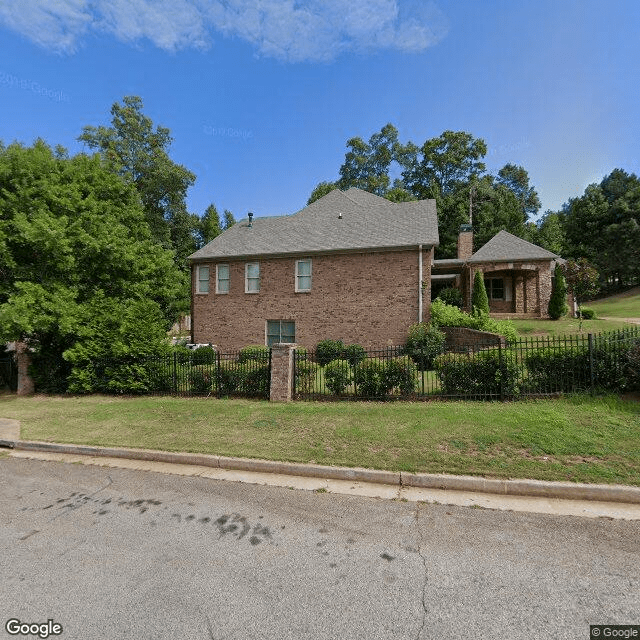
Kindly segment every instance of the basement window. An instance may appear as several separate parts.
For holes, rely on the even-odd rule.
[[[272,320],[267,322],[266,331],[266,340],[267,346],[271,347],[273,344],[282,343],[295,343],[295,321]]]

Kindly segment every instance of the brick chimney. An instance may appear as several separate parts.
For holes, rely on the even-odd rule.
[[[473,232],[471,224],[463,224],[460,228],[457,244],[457,258],[463,260],[467,260],[473,255]]]

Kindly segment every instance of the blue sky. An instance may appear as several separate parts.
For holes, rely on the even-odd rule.
[[[61,144],[74,153],[84,149],[76,140],[83,126],[109,124],[111,105],[126,95],[139,95],[154,123],[169,127],[175,140],[170,155],[198,175],[196,185],[189,191],[189,210],[200,215],[211,202],[241,218],[250,210],[259,216],[292,213],[302,208],[317,182],[336,179],[350,136],[366,139],[389,121],[399,129],[401,141],[419,144],[447,130],[464,130],[488,142],[487,166],[493,173],[509,161],[526,167],[546,209],[555,209],[618,166],[640,175],[640,4],[635,0],[463,0],[57,0],[0,0],[0,139],[6,144],[15,140],[30,144],[39,136],[52,145]]]

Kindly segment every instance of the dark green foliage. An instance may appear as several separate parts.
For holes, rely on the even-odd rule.
[[[366,359],[357,366],[354,371],[354,382],[356,387],[356,391],[359,396],[370,398],[381,397],[385,396],[391,388],[387,379],[385,362],[377,359]]]
[[[269,348],[263,345],[249,345],[241,348],[238,358],[239,363],[243,363],[249,360],[254,360],[264,362],[268,362],[269,358]]]
[[[581,309],[582,318],[586,320],[596,319],[596,314],[595,310],[589,307],[582,306]]]
[[[459,288],[453,287],[448,287],[443,289],[439,292],[437,297],[441,300],[446,304],[460,308],[463,306],[462,294]]]
[[[237,389],[244,395],[254,397],[265,397],[270,388],[269,369],[268,361],[266,364],[263,358],[259,360],[246,360],[238,366],[238,371],[240,378],[240,383]]]
[[[324,369],[324,373],[325,383],[327,387],[333,394],[338,395],[342,394],[352,380],[353,375],[350,363],[346,360],[339,359],[335,359],[327,363]]]
[[[582,389],[586,389],[590,386],[589,357],[588,348],[583,345],[578,346],[552,346],[528,353],[525,360],[528,373],[528,379],[531,386],[542,392],[567,392]]]
[[[242,379],[242,376],[237,363],[229,360],[222,360],[216,371],[216,391],[222,398],[233,394],[238,389]]]
[[[297,393],[310,393],[315,389],[316,383],[316,379],[319,368],[318,364],[305,359],[296,359],[295,370],[296,377],[295,380],[295,388]]]
[[[631,390],[640,390],[640,338],[630,345],[627,355],[627,361],[625,367],[625,372],[628,382],[628,388]]]
[[[490,311],[488,297],[487,295],[482,272],[476,271],[474,279],[472,298],[472,303],[473,315],[479,316],[484,314],[488,316]]]
[[[316,361],[320,366],[324,366],[332,361],[341,358],[344,350],[344,345],[342,341],[338,340],[323,340],[316,345],[315,354]]]
[[[420,371],[424,371],[432,368],[433,361],[435,357],[444,351],[446,338],[445,334],[429,323],[417,323],[411,326],[405,348],[405,353],[409,355]]]
[[[366,358],[366,350],[361,345],[357,344],[352,344],[345,347],[342,353],[341,357],[349,361],[350,365],[354,367],[360,362]]]
[[[450,396],[466,396],[474,398],[508,398],[517,397],[519,390],[519,378],[520,368],[516,363],[514,354],[507,350],[490,349],[473,354],[457,354],[449,353],[438,356],[434,362],[441,384],[442,394]]]
[[[403,395],[409,395],[414,392],[418,378],[418,368],[410,357],[405,356],[388,360],[385,364],[384,379],[389,390],[397,389]]]
[[[217,351],[214,348],[209,346],[200,347],[192,352],[192,358],[191,360],[193,365],[211,364],[216,362]]]
[[[568,312],[567,297],[567,285],[562,268],[559,264],[556,264],[554,272],[554,280],[553,287],[548,307],[548,312],[550,317],[555,320],[559,319]]]
[[[151,390],[145,361],[150,358],[166,355],[169,351],[163,319],[158,306],[151,301],[123,301],[96,298],[87,308],[77,342],[63,354],[65,360],[71,364],[71,370],[67,382],[69,391],[76,393],[98,392],[141,393]]]
[[[216,371],[215,367],[203,365],[195,365],[190,370],[188,377],[191,392],[198,393],[208,393],[212,391],[215,384],[215,377]]]

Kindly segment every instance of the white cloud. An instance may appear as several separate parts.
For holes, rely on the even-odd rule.
[[[252,44],[259,54],[291,62],[333,60],[342,52],[351,50],[362,52],[385,49],[415,52],[421,51],[439,42],[447,33],[446,18],[434,3],[422,0],[89,0],[21,0],[18,7],[14,0],[0,0],[0,23],[24,35],[42,46],[56,51],[72,53],[89,30],[110,33],[122,41],[133,42],[146,38],[159,48],[170,51],[188,48],[206,48],[211,43],[211,35],[217,33],[242,39]]]

